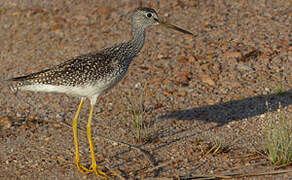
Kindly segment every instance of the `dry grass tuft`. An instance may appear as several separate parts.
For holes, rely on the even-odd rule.
[[[292,163],[292,124],[291,119],[288,118],[288,116],[283,110],[280,103],[279,107],[278,112],[274,117],[269,120],[270,121],[268,126],[266,130],[265,143],[265,148],[266,148],[265,152],[267,156],[267,157],[271,162],[272,164],[280,166],[286,166]]]
[[[212,141],[208,143],[208,148],[207,146],[208,152],[205,154],[218,154],[225,153],[229,152],[230,148],[228,144],[224,141],[224,139],[216,137],[211,140]]]
[[[139,143],[146,142],[150,141],[151,139],[150,125],[146,121],[146,114],[147,114],[145,106],[145,99],[144,101],[145,95],[145,87],[142,87],[138,96],[136,94],[132,93],[127,97],[129,104],[128,108],[132,116],[132,121],[134,132],[135,141]]]

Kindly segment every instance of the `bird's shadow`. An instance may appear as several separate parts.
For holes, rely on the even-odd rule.
[[[205,122],[216,122],[218,126],[221,126],[228,123],[232,121],[237,121],[248,118],[256,116],[263,114],[267,112],[272,112],[278,109],[280,104],[283,108],[292,104],[292,89],[279,93],[255,96],[242,99],[225,102],[219,104],[203,106],[204,107],[197,107],[181,110],[176,110],[164,113],[164,115],[159,116],[159,119],[167,119],[172,118],[178,120],[201,120]]]
[[[279,104],[283,108],[292,104],[292,89],[281,93],[268,94],[266,95],[261,95],[245,98],[238,100],[234,100],[222,103],[200,107],[191,108],[183,110],[178,110],[167,112],[163,115],[158,118],[161,119],[167,119],[172,118],[178,120],[201,120],[207,123],[210,122],[216,122],[217,125],[210,127],[209,130],[228,123],[232,121],[238,121],[247,118],[249,118],[263,114],[267,112],[271,112],[275,111],[279,109]],[[202,132],[193,132],[187,135],[171,138],[170,138],[168,142],[161,144],[156,147],[151,149],[151,151],[158,150],[169,145],[186,138],[192,138],[200,134]],[[154,159],[154,165],[160,168],[154,170],[155,178],[159,174],[163,167],[158,166],[161,163]],[[117,158],[122,154],[132,151],[129,149],[124,151],[117,154],[113,157]],[[174,133],[176,134],[180,134],[193,129],[197,126]],[[148,153],[148,151],[144,150],[144,144],[137,147]],[[146,170],[142,168],[143,169],[138,169],[135,173]],[[118,164],[114,167],[118,167],[122,164]],[[152,158],[153,158],[153,154],[149,154]],[[141,155],[139,152],[139,156]]]

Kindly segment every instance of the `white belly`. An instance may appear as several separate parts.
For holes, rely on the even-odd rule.
[[[111,78],[93,83],[87,84],[88,85],[73,86],[55,85],[37,84],[25,85],[21,87],[19,87],[20,90],[24,90],[40,92],[51,92],[64,93],[70,95],[82,97],[86,97],[90,98],[94,96],[98,96],[104,91],[112,87],[118,83],[124,76],[126,72],[124,71],[119,75],[113,78]]]
[[[64,93],[70,95],[82,97],[86,97],[90,98],[93,96],[101,94],[103,91],[107,89],[105,85],[102,83],[100,84],[96,84],[93,86],[89,85],[83,86],[74,86],[76,87],[70,86],[63,86],[47,85],[39,84],[29,85],[23,86],[18,89],[22,90],[26,90],[40,92],[51,92]]]

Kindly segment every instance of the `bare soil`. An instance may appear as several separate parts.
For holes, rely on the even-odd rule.
[[[292,166],[279,167],[271,164],[264,153],[265,145],[265,132],[268,122],[279,117],[278,107],[280,103],[285,117],[292,120],[292,4],[291,0],[266,1],[262,0],[254,1],[241,0],[229,1],[181,0],[144,2],[124,0],[120,1],[69,0],[41,1],[34,0],[14,1],[0,1],[0,80],[35,72],[56,65],[72,57],[101,49],[130,38],[130,28],[129,19],[132,11],[141,4],[156,9],[162,19],[193,32],[196,36],[194,38],[162,27],[153,27],[148,29],[144,48],[133,62],[127,75],[116,87],[103,94],[100,98],[94,113],[93,134],[98,165],[114,170],[118,175],[113,179],[205,179],[235,178],[250,179],[292,179]],[[73,133],[70,126],[80,98],[59,94],[24,92],[11,93],[7,81],[0,81],[0,179],[97,179],[94,174],[84,175],[79,173],[73,161],[74,155]],[[143,102],[145,121],[144,135],[141,141],[137,141],[129,99],[139,99],[143,95]],[[79,135],[82,163],[89,165],[91,159],[85,130],[89,108],[88,100],[81,113],[79,124]]]

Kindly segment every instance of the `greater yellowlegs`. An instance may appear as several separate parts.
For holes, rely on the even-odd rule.
[[[158,17],[157,13],[152,8],[142,7],[135,9],[131,17],[131,30],[132,38],[127,42],[118,44],[100,51],[84,55],[78,56],[52,68],[24,76],[8,79],[11,81],[19,81],[15,88],[21,90],[52,92],[64,93],[75,96],[81,97],[81,100],[72,124],[74,136],[75,154],[75,162],[80,172],[85,173],[90,172],[94,172],[97,176],[105,178],[108,175],[98,167],[95,159],[94,150],[94,146],[92,141],[91,126],[92,117],[94,106],[98,97],[106,90],[117,84],[125,75],[131,62],[143,47],[145,39],[145,29],[152,25],[158,25],[160,24],[187,34],[192,35],[192,33],[175,26],[162,21]],[[77,123],[80,111],[86,97],[90,100],[91,105],[87,125],[87,133],[90,149],[92,161],[91,165],[88,169],[80,163],[79,148],[77,134]]]

